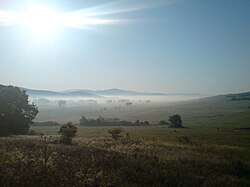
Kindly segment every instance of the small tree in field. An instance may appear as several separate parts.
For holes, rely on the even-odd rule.
[[[73,125],[73,123],[72,122],[68,122],[68,123],[62,126],[61,127],[58,133],[62,135],[60,140],[61,142],[62,143],[67,145],[71,145],[72,144],[72,140],[75,136],[77,132],[77,127]]]
[[[170,122],[170,126],[168,127],[172,127],[177,128],[183,127],[182,124],[181,116],[179,114],[175,114],[175,115],[169,117],[168,121]]]
[[[108,133],[110,133],[113,139],[117,140],[117,139],[121,137],[121,132],[122,134],[123,130],[122,128],[115,128],[108,130]]]

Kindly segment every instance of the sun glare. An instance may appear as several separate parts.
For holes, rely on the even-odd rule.
[[[27,8],[19,11],[8,11],[0,10],[0,27],[4,26],[8,26],[15,25],[24,26],[30,30],[33,34],[39,38],[43,36],[54,35],[61,29],[65,27],[80,29],[86,29],[93,30],[95,25],[107,25],[123,23],[128,21],[124,20],[107,19],[101,16],[103,15],[112,14],[117,14],[117,11],[112,11],[108,12],[105,10],[85,9],[75,10],[67,12],[61,12],[48,6],[44,6],[39,4],[40,5],[31,5]]]
[[[23,14],[23,23],[29,27],[34,34],[39,35],[46,35],[54,33],[57,29],[59,29],[61,21],[60,14],[58,13],[54,10],[47,7],[44,7],[40,6],[38,7],[33,7]]]

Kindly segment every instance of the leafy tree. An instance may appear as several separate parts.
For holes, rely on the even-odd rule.
[[[182,127],[182,120],[180,115],[179,114],[175,114],[175,115],[169,117],[168,121],[170,122],[170,127],[178,127],[176,128]]]
[[[73,123],[72,122],[68,122],[68,123],[62,126],[61,127],[58,133],[62,135],[61,138],[60,142],[67,145],[71,145],[72,144],[72,140],[75,136],[77,132],[77,127],[73,125]]]
[[[33,123],[32,121],[38,113],[38,109],[37,108],[34,104],[30,104],[28,98],[28,96],[24,90],[21,90],[17,87],[0,85],[0,135],[24,134],[27,134],[29,130],[29,124]]]

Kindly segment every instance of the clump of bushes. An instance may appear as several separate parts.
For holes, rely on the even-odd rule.
[[[88,119],[84,116],[82,116],[82,118],[80,120],[80,126],[149,126],[150,124],[150,122],[148,121],[143,121],[137,120],[134,122],[123,120],[118,119],[120,118],[105,118],[101,116],[95,119]]]
[[[77,127],[73,125],[73,123],[72,122],[68,122],[68,123],[62,126],[61,127],[58,133],[61,134],[60,142],[67,145],[71,145],[72,144],[72,140],[75,136],[77,132]]]
[[[161,120],[159,123],[159,125],[167,125],[165,126],[171,125],[165,120]]]

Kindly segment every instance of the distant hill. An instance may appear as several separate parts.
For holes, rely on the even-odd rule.
[[[62,94],[58,92],[43,90],[36,90],[30,89],[22,88],[20,89],[25,90],[28,95],[35,96],[62,96]]]
[[[244,92],[244,93],[231,94],[225,95],[230,98],[231,98],[232,101],[243,100],[250,100],[250,92]]]
[[[32,97],[87,97],[100,98],[101,96],[91,93],[84,91],[77,91],[63,92],[59,92],[44,90],[37,90],[31,89],[23,88],[21,89],[26,90],[27,94],[31,96]]]
[[[158,93],[144,92],[140,92],[128,90],[124,90],[115,88],[111,89],[103,90],[92,91],[94,92],[91,92],[99,95],[109,96],[107,95],[128,96],[164,96],[179,95],[188,96],[192,95],[203,96],[208,96],[204,94],[194,93]]]
[[[141,95],[145,95],[145,93],[133,91],[128,90],[124,90],[113,88],[115,89],[99,90],[93,92],[96,93],[100,95],[107,95],[105,96],[114,95],[114,96],[117,95],[124,96],[129,95],[127,96]]]
[[[140,92],[128,90],[117,89],[117,88],[102,90],[95,90],[79,89],[69,90],[59,91],[39,90],[25,88],[21,88],[21,89],[26,90],[27,94],[31,96],[32,97],[84,97],[99,98],[107,96],[172,96],[176,95],[181,96],[191,96],[189,95],[196,96],[208,96],[204,94],[192,93],[172,93],[168,94],[164,93],[158,93],[144,92]]]
[[[97,90],[67,90],[62,92],[64,93],[68,93],[73,91],[77,92],[82,91],[90,93],[97,95],[106,96],[169,96],[173,95],[188,96],[192,95],[203,96],[208,96],[204,94],[194,93],[159,93],[143,92],[139,92],[130,90],[126,90],[115,88],[111,88],[113,89]]]

